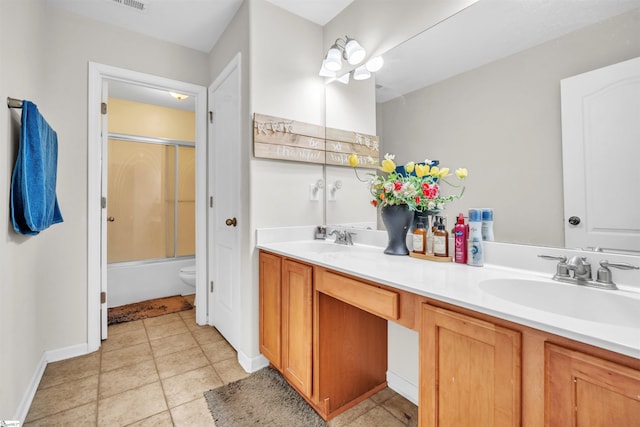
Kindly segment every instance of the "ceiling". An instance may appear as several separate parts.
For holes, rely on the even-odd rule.
[[[640,0],[480,0],[458,13],[384,54],[385,65],[376,75],[376,102],[384,102],[405,94],[562,36],[581,28],[640,7]]]
[[[49,4],[89,18],[207,53],[211,50],[241,5],[243,0],[47,0]],[[354,0],[266,0],[271,3],[299,16],[323,26],[350,4]],[[144,8],[140,11],[136,6]]]

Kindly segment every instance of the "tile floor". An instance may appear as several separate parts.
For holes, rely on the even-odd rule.
[[[88,355],[49,364],[46,369],[25,421],[26,426],[215,426],[203,395],[205,391],[248,376],[237,362],[236,352],[213,327],[196,325],[194,309],[153,318],[109,326],[109,338],[103,342],[100,350]],[[390,389],[385,389],[329,422],[330,427],[384,426],[388,427],[417,426],[417,407]]]

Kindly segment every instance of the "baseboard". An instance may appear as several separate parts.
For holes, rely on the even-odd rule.
[[[418,405],[418,386],[410,382],[388,370],[386,374],[388,386],[390,388],[416,405]]]
[[[43,352],[29,384],[17,409],[14,419],[19,421],[23,425],[27,415],[45,370],[47,363],[47,353]]]
[[[244,352],[238,351],[238,361],[241,366],[246,372],[251,373],[255,372],[269,365],[269,361],[261,354],[256,357],[252,358],[248,357]]]
[[[68,359],[79,356],[85,355],[89,353],[87,343],[82,343],[84,344],[80,344],[59,349],[46,351],[46,359],[47,363],[50,363]]]
[[[17,409],[15,419],[20,421],[22,425],[27,415],[48,363],[59,361],[87,354],[88,352],[88,345],[85,343],[60,349],[45,351],[41,357],[27,389],[24,394],[22,399]]]

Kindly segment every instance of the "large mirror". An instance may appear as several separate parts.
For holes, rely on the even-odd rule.
[[[385,67],[376,74],[375,86],[357,89],[334,83],[327,90],[327,123],[331,117],[330,108],[348,99],[347,105],[362,106],[368,96],[354,100],[349,93],[360,96],[369,89],[376,92],[376,134],[380,136],[382,153],[394,153],[398,163],[436,159],[451,169],[466,167],[469,172],[464,198],[448,205],[446,211],[450,223],[459,212],[467,213],[469,207],[492,207],[495,213],[494,229],[497,241],[559,247],[564,247],[563,186],[560,81],[569,77],[640,56],[640,0],[530,0],[524,1],[480,0],[471,6],[384,54]],[[366,201],[356,206],[351,202],[346,216],[327,199],[326,223],[331,224],[375,221],[375,211]],[[340,179],[344,188],[347,184],[368,197],[366,184],[359,182],[347,167],[336,171],[327,168],[327,183]],[[349,121],[349,114],[343,110],[341,118],[344,124]]]

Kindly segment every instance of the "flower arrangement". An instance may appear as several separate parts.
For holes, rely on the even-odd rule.
[[[374,198],[371,202],[373,206],[407,205],[409,210],[423,212],[443,209],[447,203],[462,197],[465,188],[463,185],[459,194],[447,195],[442,195],[440,191],[440,184],[445,183],[453,187],[459,188],[468,175],[467,168],[457,168],[454,174],[460,182],[455,184],[446,179],[450,176],[449,168],[439,166],[439,161],[426,160],[421,163],[410,162],[401,167],[397,167],[394,161],[395,156],[387,153],[379,168],[386,176],[372,174],[370,181],[370,190]],[[350,166],[355,167],[359,165],[358,155],[352,154],[348,159]]]

